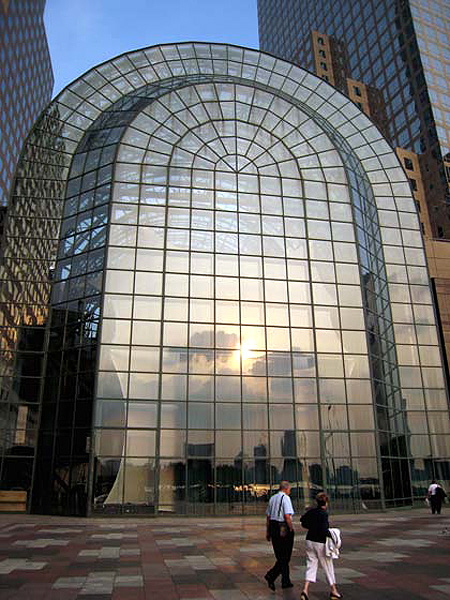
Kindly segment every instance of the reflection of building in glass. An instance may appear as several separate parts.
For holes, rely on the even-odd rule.
[[[36,512],[99,513],[171,512],[196,514],[258,512],[282,476],[293,481],[295,498],[303,503],[324,486],[346,508],[411,504],[416,488],[409,469],[411,459],[424,461],[427,476],[433,472],[442,477],[450,456],[450,425],[438,338],[420,228],[408,183],[397,157],[368,118],[339,91],[298,67],[253,50],[213,44],[179,44],[151,48],[127,54],[96,67],[62,92],[36,127],[19,171],[12,208],[18,207],[16,228],[26,227],[35,197],[55,200],[43,206],[42,234],[31,247],[46,249],[45,280],[30,278],[22,301],[21,273],[30,273],[33,257],[12,251],[11,290],[4,306],[29,308],[38,296],[42,305],[42,325],[46,323],[40,396],[41,424],[34,466],[31,507]],[[6,240],[15,249],[12,222]],[[54,228],[61,224],[57,248]]]
[[[22,201],[9,211],[7,204],[13,177],[24,141],[39,114],[51,98],[53,76],[43,20],[45,0],[37,0],[25,3],[18,0],[4,0],[0,5],[0,64],[1,78],[0,101],[0,299],[2,304],[0,327],[0,471],[3,490],[30,490],[39,417],[39,391],[42,372],[44,329],[45,317],[48,311],[48,289],[49,257],[54,257],[54,252],[48,249],[49,236],[56,238],[59,222],[55,221],[54,232],[48,218],[53,192],[49,188],[47,196],[41,196],[42,186],[37,185],[31,197],[25,198],[26,190],[31,191],[31,178],[21,178],[23,171],[18,170],[17,177],[23,192]],[[52,126],[48,117],[48,136],[52,135]],[[54,175],[58,170],[58,160],[53,163]],[[32,279],[35,284],[32,291],[29,286]],[[3,237],[8,234],[8,244]],[[34,152],[28,148],[28,156]],[[51,163],[52,150],[48,156]]]
[[[0,367],[1,371],[0,388],[0,421],[2,425],[0,436],[2,468],[1,483],[3,489],[26,491],[29,501],[33,474],[33,467],[37,441],[40,410],[40,399],[44,361],[45,326],[49,312],[49,298],[60,223],[61,201],[64,185],[64,141],[59,137],[60,127],[57,107],[49,107],[29,138],[29,145],[24,148],[23,159],[16,172],[15,194],[7,210],[0,267],[0,298],[1,306],[0,347]],[[39,169],[32,171],[29,166],[35,153],[36,139],[44,135],[51,146],[46,155],[49,180],[43,181]],[[49,378],[47,385],[56,387],[55,378]],[[53,447],[53,440],[48,440],[49,447]],[[80,385],[88,385],[87,380]]]
[[[53,75],[43,19],[45,0],[33,0],[27,3],[20,0],[1,0],[0,5],[0,49],[1,85],[0,96],[1,109],[0,118],[0,206],[6,206],[14,173],[23,143],[38,115],[50,100],[53,87]]]

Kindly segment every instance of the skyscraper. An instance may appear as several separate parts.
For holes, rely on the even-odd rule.
[[[449,92],[450,68],[450,4],[444,0],[287,0],[258,0],[258,17],[261,49],[296,63],[314,72],[349,96],[376,124],[395,150],[410,181],[425,238],[428,263],[433,280],[442,333],[447,353],[450,358],[450,272],[447,266],[450,260],[450,243],[439,241],[450,239],[450,153],[450,96]]]
[[[320,78],[288,62],[251,49],[208,43],[160,45],[125,54],[95,67],[71,84],[49,105],[29,136],[17,171],[6,230],[5,261],[0,274],[7,282],[1,300],[6,322],[0,332],[3,345],[2,436],[4,489],[22,487],[34,512],[117,514],[167,512],[182,514],[234,513],[249,514],[264,510],[265,499],[283,476],[292,478],[295,501],[304,504],[324,485],[341,508],[398,506],[421,502],[429,476],[450,479],[450,422],[440,349],[419,221],[409,184],[396,154],[367,116],[344,95]]]
[[[444,161],[450,150],[450,106],[448,84],[450,73],[449,39],[450,31],[450,6],[446,0],[344,0],[340,2],[329,0],[258,0],[258,12],[261,49],[296,63],[316,73],[340,89],[372,116],[394,148],[401,148],[419,155],[421,172],[425,185],[425,196],[429,211],[433,237],[450,237],[448,181]],[[414,177],[410,162],[406,160],[404,166]]]
[[[0,108],[0,208],[6,206],[14,172],[25,139],[36,119],[51,98],[54,80],[43,19],[45,0],[0,0]]]

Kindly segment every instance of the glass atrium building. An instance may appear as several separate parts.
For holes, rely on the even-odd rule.
[[[2,410],[9,416],[2,447],[10,461],[1,485],[27,488],[31,511],[76,514],[174,513],[179,514],[249,514],[261,511],[271,491],[283,477],[293,483],[295,500],[303,506],[318,489],[327,488],[336,507],[349,510],[408,505],[421,498],[431,476],[450,481],[450,418],[439,344],[420,228],[408,181],[393,150],[366,116],[350,100],[321,79],[292,64],[252,49],[205,43],[183,43],[130,52],[92,69],[64,90],[47,108],[24,148],[11,201],[2,277],[7,280],[2,298],[6,324],[2,331],[4,384]]]

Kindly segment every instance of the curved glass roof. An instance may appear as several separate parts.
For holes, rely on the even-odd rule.
[[[43,129],[57,131],[60,149],[63,141],[66,167],[70,162],[70,158],[82,136],[92,123],[106,110],[123,97],[151,84],[163,83],[175,78],[198,76],[228,77],[234,80],[244,80],[286,96],[308,108],[309,114],[327,122],[328,126],[342,136],[360,161],[373,187],[374,194],[384,196],[394,194],[408,197],[412,200],[408,182],[395,154],[376,127],[359,109],[355,104],[327,83],[314,75],[292,64],[255,50],[233,46],[207,43],[180,43],[152,47],[124,54],[93,68],[64,89],[50,104],[35,127],[34,133]],[[32,132],[23,156],[27,158],[27,148],[36,142]],[[47,137],[51,149],[55,150],[55,140]],[[42,136],[38,144],[42,146]],[[49,118],[53,126],[48,125]]]

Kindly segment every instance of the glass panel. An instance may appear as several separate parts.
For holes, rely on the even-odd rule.
[[[151,427],[155,428],[157,425],[157,404],[153,402],[130,402],[128,406],[128,410],[127,427],[134,428],[147,428]]]
[[[145,505],[154,507],[155,501],[155,485],[156,475],[155,460],[128,458],[125,462],[124,493],[123,500],[124,504],[130,504]]]

